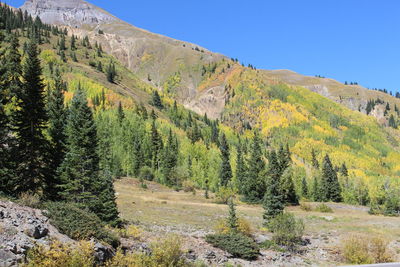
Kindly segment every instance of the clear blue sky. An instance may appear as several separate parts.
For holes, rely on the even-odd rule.
[[[259,68],[268,69],[290,69],[306,75],[321,75],[343,81],[358,81],[362,86],[384,88],[400,92],[400,0],[394,0],[245,0],[167,0],[88,0],[92,3],[99,6],[120,18],[136,26],[178,39],[195,43],[213,51],[237,58],[246,64],[250,63]],[[6,0],[9,4],[18,7],[25,1],[22,0]]]

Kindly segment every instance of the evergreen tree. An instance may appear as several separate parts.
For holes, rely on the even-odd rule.
[[[324,159],[323,165],[322,168],[322,181],[320,186],[321,188],[321,196],[323,201],[327,201],[329,200],[337,202],[341,202],[341,190],[337,175],[333,167],[329,157],[327,154]]]
[[[250,157],[248,165],[249,167],[243,189],[244,200],[248,202],[260,202],[263,198],[266,188],[265,182],[265,178],[262,174],[265,167],[265,164],[262,155],[261,144],[262,142],[257,132],[255,132],[251,148]]]
[[[120,124],[121,125],[125,117],[125,115],[121,101],[119,101],[118,108],[118,120]]]
[[[95,191],[99,192],[98,197],[95,201],[94,205],[92,205],[92,211],[97,214],[100,219],[105,222],[115,227],[120,226],[122,222],[119,217],[119,214],[116,202],[115,190],[113,184],[113,180],[109,170],[103,170],[99,180],[96,185]]]
[[[163,144],[162,139],[156,128],[155,121],[156,120],[153,120],[151,130],[151,148],[152,166],[154,170],[155,170],[159,168],[161,152],[163,147]]]
[[[239,138],[239,143],[237,147],[237,151],[236,168],[236,178],[238,185],[239,193],[243,195],[243,191],[245,180],[246,182],[247,167],[245,162],[243,153],[242,149],[242,145]]]
[[[280,168],[276,153],[275,151],[272,151],[269,158],[269,165],[267,173],[267,189],[265,193],[263,201],[263,205],[264,211],[263,218],[266,225],[272,219],[283,212],[284,206],[279,186],[280,182]]]
[[[171,180],[171,174],[173,169],[177,166],[179,151],[178,146],[178,142],[176,138],[173,134],[171,129],[170,129],[168,137],[167,142],[164,148],[162,162],[162,171],[165,180],[168,185],[177,184],[177,182]]]
[[[37,46],[34,42],[30,42],[28,48],[26,60],[23,65],[23,71],[21,92],[18,95],[18,108],[15,112],[14,120],[17,143],[16,161],[19,165],[16,167],[17,179],[15,180],[14,191],[16,195],[28,191],[37,192],[45,186],[49,177],[49,144],[44,136],[44,132],[48,119],[45,108],[44,85],[41,77],[42,71],[38,54]]]
[[[315,169],[319,169],[319,163],[317,159],[316,158],[315,150],[313,148],[311,153],[312,155],[312,165]]]
[[[64,158],[65,154],[65,150],[66,138],[65,133],[66,111],[64,105],[64,93],[66,90],[66,84],[61,80],[61,75],[57,69],[54,81],[54,88],[48,91],[48,99],[46,108],[49,120],[48,134],[50,138],[51,152],[51,178],[47,184],[46,193],[48,198],[52,200],[56,200],[58,196],[57,190],[57,185],[59,185],[59,182],[57,178],[56,171],[60,166]]]
[[[303,177],[302,179],[302,183],[301,187],[302,197],[304,198],[308,198],[308,186],[307,182],[306,177]]]
[[[321,198],[320,185],[319,185],[317,176],[314,176],[313,180],[312,189],[312,196],[314,201],[321,201]]]
[[[280,193],[282,196],[282,202],[286,204],[297,205],[299,204],[299,200],[295,190],[291,170],[288,169],[288,170],[283,173],[280,177]]]
[[[144,165],[144,157],[142,149],[142,141],[141,143],[142,137],[138,134],[140,133],[136,133],[134,137],[133,144],[133,161],[132,166],[133,170],[133,174],[137,177],[139,174],[141,166]]]
[[[117,74],[116,71],[115,64],[112,62],[110,62],[106,70],[106,74],[108,82],[113,83],[115,83],[115,79]]]
[[[60,195],[66,200],[85,204],[92,210],[97,209],[93,205],[98,193],[96,186],[98,182],[99,172],[99,158],[97,148],[98,142],[96,126],[94,121],[92,112],[88,105],[86,96],[80,87],[77,89],[70,105],[66,129],[67,140],[66,149],[66,156],[60,168],[60,173],[63,183],[60,187],[61,190]]]
[[[233,198],[231,197],[228,203],[229,209],[229,215],[227,219],[227,222],[228,226],[231,231],[237,231],[238,229],[239,224],[238,223],[238,218],[236,214],[235,203],[234,205]]]
[[[343,163],[340,170],[341,175],[345,176],[343,177],[348,177],[348,171],[345,163]]]
[[[151,104],[157,108],[161,110],[162,108],[163,110],[163,106],[161,98],[157,90],[154,90],[152,94],[152,97]]]
[[[398,127],[393,115],[394,114],[391,114],[389,120],[389,126],[395,129],[399,128]]]
[[[220,143],[220,148],[222,163],[221,161],[220,174],[220,182],[221,186],[227,186],[230,181],[232,177],[232,171],[230,163],[230,155],[229,146],[227,142],[226,137],[224,133],[221,134]]]
[[[71,50],[73,50],[71,51],[76,50],[76,39],[75,35],[72,35],[71,38]]]

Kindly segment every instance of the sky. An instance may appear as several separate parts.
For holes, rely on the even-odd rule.
[[[218,52],[230,57],[237,58],[242,62],[263,69],[289,69],[305,75],[320,75],[342,81],[353,81],[369,88],[384,88],[394,92],[400,91],[400,0],[394,0],[245,0],[139,0],[88,0],[93,4],[138,27],[177,39],[195,43],[214,52]],[[21,6],[25,0],[7,0],[8,4],[17,7]]]

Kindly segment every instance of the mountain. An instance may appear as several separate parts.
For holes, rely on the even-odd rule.
[[[65,0],[61,1],[51,0],[32,0],[27,2],[20,8],[33,16],[39,16],[44,22],[52,24],[65,25],[70,27],[70,32],[80,37],[89,36],[91,40],[99,42],[107,52],[113,55],[127,67],[148,83],[160,89],[165,88],[169,81],[173,80],[179,72],[179,82],[171,93],[183,103],[197,111],[208,110],[211,117],[219,117],[220,109],[213,112],[214,108],[208,101],[208,96],[197,92],[197,87],[202,78],[200,72],[203,65],[221,60],[224,56],[210,52],[204,48],[190,43],[176,40],[157,34],[151,33],[133,26],[114,17],[103,10],[81,0]],[[218,104],[223,106],[223,99],[217,99]],[[214,90],[220,91],[224,89],[219,87]]]
[[[398,130],[388,127],[390,117],[393,116],[392,126],[396,128],[399,121],[400,100],[379,91],[369,90],[358,85],[345,85],[332,79],[326,78],[304,76],[288,70],[259,70],[252,67],[245,67],[233,60],[190,43],[176,40],[140,29],[118,19],[101,9],[81,0],[60,1],[50,0],[26,1],[22,9],[33,15],[38,15],[44,22],[67,26],[70,33],[82,38],[86,36],[93,42],[98,42],[106,52],[113,56],[147,85],[157,89],[166,97],[176,100],[187,108],[201,114],[206,114],[211,118],[219,118],[226,124],[241,132],[251,128],[259,128],[272,143],[289,142],[293,148],[293,152],[299,157],[299,162],[310,161],[311,149],[319,151],[321,155],[325,153],[333,154],[335,164],[339,165],[346,160],[351,170],[362,170],[362,174],[358,173],[357,177],[378,177],[382,175],[398,175],[397,169],[398,143],[400,136]]]

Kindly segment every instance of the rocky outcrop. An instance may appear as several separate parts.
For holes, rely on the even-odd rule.
[[[51,24],[57,24],[66,25],[74,27],[78,27],[85,24],[92,25],[103,23],[108,23],[117,20],[116,18],[95,6],[84,1],[80,0],[27,0],[21,8],[22,10],[27,11],[34,17],[39,16],[43,22]]]
[[[73,243],[74,241],[61,233],[53,226],[49,223],[49,219],[43,215],[42,211],[18,205],[12,202],[0,201],[0,267],[16,266],[25,259],[26,254],[29,249],[37,245],[43,245],[47,246],[54,239],[64,243]]]

